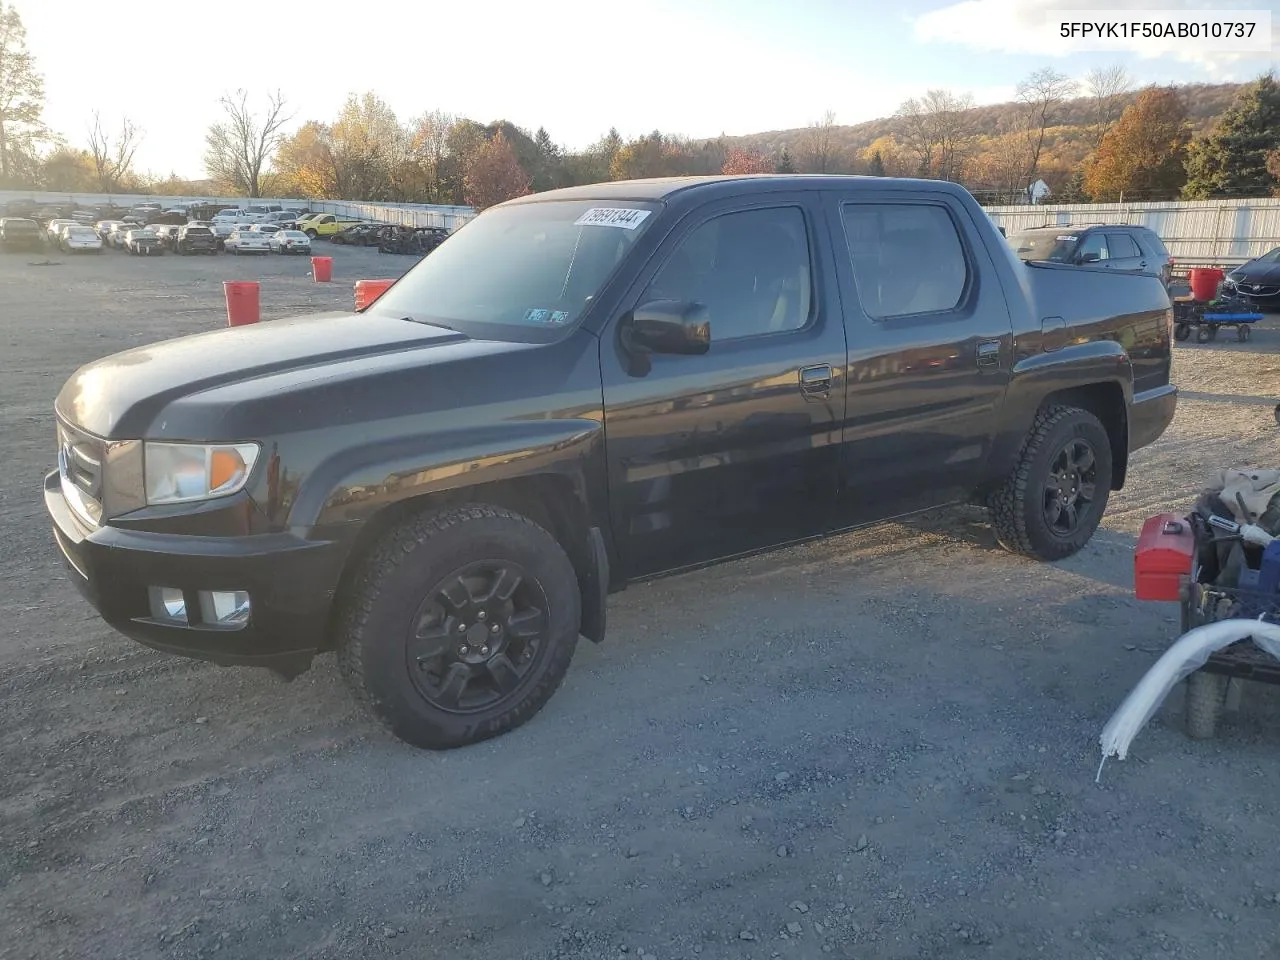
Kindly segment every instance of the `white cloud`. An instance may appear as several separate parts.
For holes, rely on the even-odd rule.
[[[1098,48],[1062,38],[1057,28],[1065,11],[1111,11],[1123,16],[1124,21],[1142,20],[1143,10],[1180,11],[1209,14],[1222,17],[1230,12],[1222,8],[1229,3],[1231,12],[1268,11],[1274,4],[1259,5],[1257,0],[1229,0],[1213,4],[1195,0],[961,0],[913,18],[914,40],[926,44],[954,44],[984,51],[1057,57],[1094,51]],[[1205,42],[1137,37],[1115,41],[1110,53],[1134,55],[1142,59],[1168,58],[1199,65],[1206,74],[1225,80],[1257,72],[1256,65],[1271,61],[1270,52],[1208,49]],[[1280,16],[1271,10],[1271,49],[1280,46]]]

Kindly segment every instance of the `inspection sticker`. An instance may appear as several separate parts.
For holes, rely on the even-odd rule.
[[[557,325],[565,323],[568,319],[569,314],[565,311],[553,311],[548,309],[536,308],[526,311],[524,318],[525,322],[532,323]]]
[[[636,229],[652,211],[632,208],[591,208],[583,214],[575,221],[575,225],[596,225],[620,227],[626,229]]]

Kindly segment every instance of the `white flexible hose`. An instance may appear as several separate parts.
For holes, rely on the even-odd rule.
[[[1187,632],[1160,657],[1126,698],[1105,726],[1100,737],[1103,764],[1110,755],[1125,759],[1131,743],[1177,683],[1204,665],[1213,653],[1250,636],[1258,646],[1273,657],[1280,659],[1280,625],[1249,619],[1229,619],[1204,625]]]

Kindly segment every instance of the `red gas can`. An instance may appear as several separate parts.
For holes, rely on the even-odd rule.
[[[1136,547],[1134,574],[1135,595],[1138,600],[1175,601],[1180,600],[1180,577],[1191,575],[1195,550],[1194,534],[1186,518],[1172,512],[1149,517],[1144,524]]]

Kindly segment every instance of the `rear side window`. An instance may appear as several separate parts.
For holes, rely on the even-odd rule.
[[[807,230],[803,211],[795,206],[740,211],[717,216],[699,225],[678,244],[646,289],[641,301],[664,299],[705,303],[716,342],[800,329],[809,323],[812,299],[812,275]]]
[[[843,209],[843,219],[858,296],[865,314],[877,320],[903,316],[952,311],[960,305],[968,285],[969,269],[960,235],[947,209],[937,203],[847,203]]]
[[[1129,234],[1108,234],[1108,240],[1110,252],[1112,259],[1140,258],[1142,254],[1134,239]]]
[[[1155,256],[1162,259],[1167,259],[1169,256],[1169,251],[1160,238],[1154,231],[1143,231],[1134,238],[1139,241],[1140,247],[1146,248]]]

